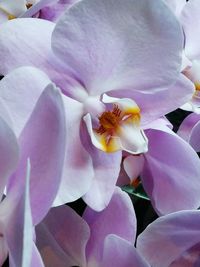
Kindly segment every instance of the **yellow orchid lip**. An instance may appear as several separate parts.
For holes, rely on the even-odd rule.
[[[99,137],[99,141],[102,146],[102,150],[109,153],[117,151],[121,149],[120,138],[121,134],[123,130],[122,129],[124,124],[134,124],[138,126],[140,122],[140,111],[139,107],[136,107],[121,109],[120,108],[117,104],[113,104],[113,109],[110,111],[106,111],[104,112],[98,117],[99,121],[99,126],[97,129],[93,129]]]
[[[97,148],[107,153],[113,153],[119,151],[127,151],[127,152],[135,155],[148,152],[148,140],[140,126],[140,109],[134,100],[127,98],[115,98],[104,94],[102,98],[102,103],[107,104],[112,105],[111,110],[110,108],[101,112],[98,117],[98,123],[95,115],[91,116],[88,112],[83,118],[86,124],[87,129],[91,139],[92,144]],[[93,122],[98,125],[95,129],[93,126]]]

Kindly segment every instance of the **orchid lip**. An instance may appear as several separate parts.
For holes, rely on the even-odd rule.
[[[148,142],[143,130],[140,129],[140,109],[134,101],[130,99],[120,99],[114,98],[104,95],[102,102],[113,105],[112,109],[104,110],[98,117],[98,127],[93,127],[92,119],[91,114],[88,113],[84,118],[91,140],[94,146],[103,151],[109,153],[115,152],[121,150],[123,150],[133,154],[143,153],[147,152],[147,144]]]

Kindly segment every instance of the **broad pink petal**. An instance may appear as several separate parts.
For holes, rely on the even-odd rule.
[[[196,152],[200,152],[200,114],[198,114],[192,113],[185,118],[181,124],[179,129],[177,133],[180,136],[191,145]]]
[[[142,234],[140,234],[137,240],[137,248],[142,255],[144,256],[151,266],[158,267],[180,267],[179,265],[170,265],[174,260],[179,259],[179,257],[189,250],[196,244],[198,244],[200,240],[199,235],[200,237],[200,211],[180,211],[160,218],[155,221],[146,228]],[[189,265],[181,265],[181,267],[187,267],[196,266],[188,264]],[[188,259],[193,256],[189,254]]]
[[[36,228],[37,245],[39,250],[41,254],[46,267],[53,267],[57,266],[61,267],[72,266],[86,266],[86,259],[85,250],[87,242],[89,238],[90,232],[89,228],[87,224],[74,210],[67,206],[59,206],[61,207],[52,208],[41,224],[39,224]]]
[[[89,225],[91,230],[91,236],[87,246],[87,251],[88,265],[94,266],[91,264],[97,262],[101,261],[101,256],[103,252],[104,240],[108,234],[114,234],[128,241],[133,243],[135,239],[136,229],[136,219],[133,207],[130,199],[128,195],[120,189],[116,187],[115,192],[107,208],[100,212],[96,212],[88,207],[85,211],[83,217]]]
[[[15,175],[11,177],[11,178],[8,190],[10,194],[18,187],[19,193],[21,190],[22,178],[24,175],[24,165],[27,158],[30,158],[31,166],[30,191],[30,197],[33,220],[33,224],[37,224],[45,215],[52,204],[57,193],[62,173],[63,164],[65,153],[65,142],[66,138],[64,108],[59,90],[50,84],[41,95],[20,137],[21,156],[21,160]]]
[[[0,69],[0,74],[5,75],[12,70],[18,67],[25,66],[30,66],[37,67],[44,71],[50,78],[54,82],[64,90],[65,90],[65,87],[69,87],[68,82],[69,84],[68,77],[66,68],[60,63],[58,61],[52,52],[51,45],[51,37],[55,24],[49,21],[35,18],[18,18],[10,21],[1,25],[0,38],[0,56],[1,60]]]
[[[91,157],[83,145],[80,138],[81,132],[81,122],[83,114],[83,105],[77,101],[67,97],[63,96],[65,112],[66,114],[66,127],[67,131],[66,144],[66,155],[63,172],[61,183],[59,189],[54,205],[61,205],[67,202],[71,202],[83,196],[89,189],[91,185],[94,174],[93,166]]]
[[[63,62],[69,66],[80,79],[87,89],[94,94],[99,94],[114,89],[122,89],[128,87],[137,90],[139,85],[144,92],[151,90],[155,90],[161,87],[170,85],[177,77],[180,68],[181,61],[181,57],[180,53],[183,45],[183,35],[179,24],[170,10],[160,1],[149,2],[148,0],[119,0],[115,1],[109,0],[83,0],[71,7],[61,18],[58,22],[52,36],[52,46],[55,53]]]
[[[200,21],[199,17],[200,9],[199,1],[198,0],[194,0],[186,3],[184,8],[183,9],[180,17],[180,21],[183,27],[183,28],[185,35],[185,53],[187,57],[191,60],[195,59],[200,57],[200,49],[198,44],[200,41]]]
[[[150,266],[139,254],[132,243],[130,243],[123,239],[115,235],[108,235],[105,240],[104,244],[103,259],[102,266],[101,264],[98,266],[103,267],[108,267],[112,266],[117,267],[128,267],[132,266],[137,267],[150,267]]]
[[[159,214],[165,214],[176,211],[186,209],[197,209],[200,205],[200,161],[197,155],[191,146],[169,129],[167,132],[156,130],[150,130],[146,132],[149,142],[149,151],[144,155],[145,159],[144,168],[141,176],[144,187],[151,200],[154,207]]]
[[[31,18],[25,18],[19,19],[11,20],[1,26],[0,41],[0,52],[1,60],[0,73],[4,75],[10,71],[18,67],[27,65],[32,66],[39,67],[44,70],[48,72],[48,70],[53,69],[53,65],[49,62],[49,58],[51,54],[51,35],[55,24],[51,22],[43,20]]]
[[[9,112],[13,122],[13,127],[15,132],[18,137],[30,116],[38,99],[40,95],[44,89],[51,81],[43,72],[38,69],[31,67],[22,67],[16,69],[12,71],[7,75],[0,81],[0,97],[4,103],[5,103],[9,110]]]

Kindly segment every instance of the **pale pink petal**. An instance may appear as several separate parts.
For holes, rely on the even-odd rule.
[[[140,255],[135,248],[133,243],[130,243],[123,239],[115,235],[108,235],[105,240],[104,244],[103,259],[102,264],[99,264],[100,267],[108,267],[112,266],[117,267],[131,267],[129,266],[138,267],[150,267],[150,266]]]
[[[15,267],[20,266],[25,267],[30,266],[32,252],[33,236],[33,229],[31,212],[29,198],[29,190],[30,174],[31,168],[29,159],[26,164],[25,177],[23,177],[23,184],[21,184],[20,193],[17,187],[13,189],[12,194],[8,194],[6,198],[1,205],[0,210],[1,214],[4,214],[4,237],[7,243],[9,254],[9,267]]]
[[[63,172],[61,183],[59,189],[54,205],[61,205],[67,202],[71,202],[83,196],[89,189],[91,185],[94,174],[93,166],[91,157],[87,151],[84,147],[80,138],[81,132],[81,123],[83,112],[83,105],[77,101],[70,98],[63,96],[64,105],[66,116],[66,128],[67,132],[66,141],[66,155]]]
[[[182,211],[171,214],[160,218],[155,221],[146,228],[142,234],[140,234],[137,240],[137,248],[142,255],[144,256],[151,266],[158,267],[190,267],[199,266],[194,264],[182,265],[171,264],[185,254],[197,244],[199,244],[200,238],[199,239],[200,233],[200,211],[187,211]],[[188,260],[190,258],[191,254],[188,254]]]
[[[39,224],[36,228],[37,245],[39,250],[41,254],[46,267],[53,267],[57,266],[61,267],[72,266],[86,266],[86,259],[85,250],[88,239],[90,234],[90,230],[87,224],[74,210],[67,206],[59,206],[61,207],[52,208],[41,224]]]
[[[60,63],[58,61],[52,52],[51,45],[51,37],[55,24],[52,22],[45,20],[33,18],[19,18],[10,21],[1,25],[0,38],[0,56],[1,60],[0,69],[0,74],[5,75],[15,68],[23,66],[30,66],[37,67],[44,71],[50,78],[54,82],[64,90],[67,87],[69,87],[68,77],[66,68]]]
[[[24,165],[27,158],[30,158],[31,166],[30,189],[30,195],[31,207],[33,219],[33,223],[36,224],[45,216],[52,204],[57,193],[59,186],[62,173],[63,164],[65,153],[65,146],[66,136],[64,107],[59,90],[50,84],[41,95],[20,137],[21,156],[21,160],[15,175],[11,177],[8,189],[10,195],[17,187],[19,191],[23,182],[22,178],[24,175]]]
[[[144,166],[141,177],[144,188],[151,200],[155,210],[160,214],[166,214],[180,210],[193,209],[197,209],[200,205],[200,160],[195,152],[190,145],[174,133],[169,128],[167,132],[156,130],[151,130],[145,131],[149,141],[149,148],[148,153],[144,154],[145,160]]]
[[[97,211],[103,210],[108,204],[113,194],[118,177],[120,169],[121,159],[121,152],[110,153],[106,153],[97,149],[92,144],[87,133],[86,129],[82,126],[82,133],[83,137],[82,141],[86,149],[89,153],[92,159],[93,168],[94,170],[94,174],[92,182],[90,187],[86,194],[83,197],[84,201],[93,209]]]
[[[88,266],[96,266],[92,264],[100,261],[102,256],[105,237],[110,234],[114,234],[128,241],[133,243],[135,239],[136,229],[136,219],[133,207],[130,199],[128,195],[120,189],[116,187],[115,192],[107,208],[100,212],[96,212],[88,207],[85,211],[83,217],[89,225],[91,230],[91,236],[89,241],[87,245],[87,250]]]
[[[52,46],[55,53],[61,60],[73,70],[76,75],[90,92],[97,94],[110,90],[115,89],[131,88],[137,90],[139,85],[144,92],[151,90],[155,90],[161,87],[170,85],[177,77],[181,63],[181,52],[183,44],[183,34],[180,25],[171,12],[162,1],[134,0],[100,0],[83,0],[71,7],[61,18],[58,22],[52,36]]]
[[[5,103],[9,110],[9,112],[13,122],[13,127],[15,132],[18,137],[30,116],[38,99],[45,88],[51,81],[43,72],[38,69],[31,67],[22,67],[14,70],[4,77],[0,82],[0,96],[1,100]]]

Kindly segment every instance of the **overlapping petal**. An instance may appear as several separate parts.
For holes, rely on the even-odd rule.
[[[138,237],[137,242],[137,248],[150,264],[151,266],[158,267],[175,267],[184,266],[191,267],[198,263],[198,259],[193,258],[194,255],[188,252],[192,252],[192,247],[195,252],[195,245],[199,244],[200,218],[200,211],[198,210],[196,211],[182,211],[170,214],[171,215],[164,216],[158,219],[147,227],[142,234]],[[181,256],[187,256],[184,263],[182,260],[183,265],[179,265],[180,263],[179,261]],[[174,263],[175,259],[178,261]]]
[[[141,125],[144,126],[148,123],[152,122],[162,116],[176,109],[184,104],[189,101],[190,101],[195,91],[194,84],[184,76],[185,75],[180,74],[177,79],[176,83],[170,86],[155,94],[153,93],[142,92],[142,87],[139,86],[138,89],[141,89],[140,92],[133,90],[126,90],[128,89],[120,90],[114,90],[107,93],[111,96],[121,98],[125,95],[126,97],[134,100],[137,104],[141,110]]]
[[[28,65],[31,66],[39,67],[51,76],[55,77],[54,65],[50,62],[51,50],[51,35],[55,24],[51,22],[43,20],[31,18],[24,18],[10,21],[1,25],[0,42],[0,54],[1,60],[0,73],[4,75],[15,68]]]
[[[33,223],[36,224],[43,218],[48,211],[48,209],[52,204],[58,190],[62,173],[63,164],[65,153],[65,142],[66,138],[64,108],[60,92],[51,83],[41,95],[30,118],[25,127],[19,139],[21,151],[21,158],[16,173],[11,177],[8,189],[11,193],[17,187],[20,193],[22,183],[23,185],[23,180],[21,180],[24,175],[24,165],[27,158],[30,158],[32,168],[30,180],[30,190],[31,206],[33,219]]]
[[[81,121],[83,113],[83,105],[77,101],[67,97],[63,96],[64,105],[66,116],[66,126],[67,130],[66,145],[66,155],[63,172],[62,178],[57,197],[53,205],[59,205],[76,200],[85,194],[89,189],[91,185],[94,174],[92,159],[90,155],[84,147],[81,140],[80,133]]]
[[[138,253],[134,246],[125,240],[115,235],[108,235],[105,240],[104,247],[103,257],[103,261],[101,267],[108,267],[112,266],[119,267],[128,267],[132,266],[137,267],[150,267],[150,266]]]
[[[92,159],[94,174],[91,185],[89,189],[83,197],[84,201],[92,208],[97,211],[103,210],[108,204],[113,194],[120,169],[121,157],[121,151],[116,152],[108,154],[101,151],[92,146],[91,142],[85,128],[82,126],[82,142],[90,155]]]
[[[0,99],[4,102],[8,109],[12,120],[12,124],[16,135],[19,136],[31,114],[37,101],[45,87],[51,82],[49,78],[43,72],[38,69],[31,67],[21,67],[12,71],[7,75],[0,81]]]
[[[136,231],[136,220],[134,210],[127,194],[123,192],[118,188],[116,188],[115,192],[108,206],[102,212],[98,213],[91,209],[87,208],[83,216],[86,221],[90,227],[91,231],[91,235],[87,245],[87,250],[86,252],[89,266],[93,266],[93,263],[101,261],[101,256],[103,252],[104,241],[105,237],[109,234],[114,234],[130,242],[134,242]]]
[[[197,155],[190,145],[171,131],[167,132],[155,130],[150,130],[146,132],[149,142],[149,151],[144,155],[145,159],[145,162],[141,177],[144,187],[151,199],[154,207],[159,214],[166,214],[175,211],[185,209],[197,209],[200,205],[200,196],[199,192],[200,184],[200,161]]]
[[[89,238],[90,232],[89,228],[86,222],[74,211],[70,207],[66,206],[61,206],[51,209],[50,211],[41,224],[36,227],[37,243],[38,248],[45,262],[45,266],[58,266],[62,267],[67,266],[86,266],[86,259],[85,250],[87,242]]]
[[[18,266],[26,267],[30,265],[32,253],[33,233],[32,218],[30,206],[29,192],[30,172],[31,166],[29,160],[26,165],[27,165],[25,172],[26,177],[23,177],[23,184],[21,184],[21,192],[17,192],[17,188],[14,188],[12,194],[8,194],[6,198],[1,205],[0,210],[1,214],[5,216],[5,229],[4,238],[6,239],[9,253],[9,266],[13,267]],[[6,211],[9,210],[9,212]]]
[[[50,267],[53,266],[89,266],[93,267],[96,266],[101,267],[103,263],[103,252],[105,253],[104,247],[107,237],[113,234],[119,237],[123,252],[128,245],[128,253],[130,253],[130,247],[134,247],[130,244],[134,241],[136,230],[136,220],[134,210],[130,199],[127,194],[116,188],[115,192],[107,208],[100,212],[96,212],[87,207],[84,216],[85,221],[70,208],[65,206],[56,207],[52,209],[42,223],[36,227],[37,244],[46,266]],[[124,263],[124,255],[120,254],[119,259]],[[132,253],[132,260],[135,256],[135,252]],[[113,244],[112,248],[115,247],[115,238]],[[105,263],[107,259],[107,255],[105,255]],[[141,265],[142,267],[147,265]]]

